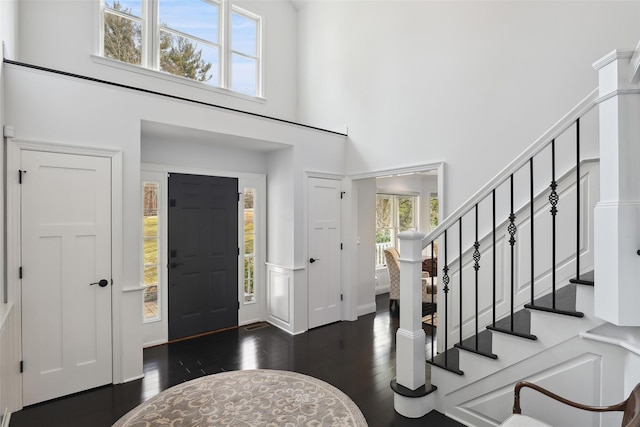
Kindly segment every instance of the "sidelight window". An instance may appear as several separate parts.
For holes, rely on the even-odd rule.
[[[152,321],[160,319],[159,293],[160,277],[159,249],[160,245],[160,239],[158,223],[159,215],[159,182],[143,182],[143,239],[142,244],[143,252],[142,257],[143,261],[142,270],[143,283],[144,287],[143,296],[144,305],[143,310],[145,322]]]
[[[244,293],[243,304],[256,303],[255,286],[255,266],[256,253],[255,249],[256,237],[256,233],[255,202],[256,192],[255,188],[244,188],[244,237],[243,241],[244,251],[243,267],[244,277]]]

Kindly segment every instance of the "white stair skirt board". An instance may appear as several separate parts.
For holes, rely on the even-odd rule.
[[[504,427],[552,427],[550,425],[525,415],[518,414],[514,414],[506,420],[499,426]]]

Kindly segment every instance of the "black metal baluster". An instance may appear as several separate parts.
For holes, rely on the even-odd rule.
[[[556,216],[558,211],[556,207],[559,201],[559,197],[556,191],[558,186],[555,177],[555,139],[553,139],[551,143],[552,180],[550,186],[551,192],[549,196],[549,201],[551,205],[550,212],[552,216],[552,290],[552,308],[555,309],[556,307],[555,282],[556,284]]]
[[[444,331],[444,336],[445,366],[448,366],[447,362],[448,348],[448,331],[447,327],[448,323],[448,295],[449,289],[448,285],[450,280],[448,273],[449,270],[447,256],[447,231],[445,228],[444,235],[444,260],[443,277],[442,279],[444,287],[443,289],[444,293],[444,326],[442,330]]]
[[[515,279],[514,268],[514,246],[516,242],[515,235],[517,231],[517,228],[515,224],[516,215],[514,213],[514,205],[513,182],[513,173],[510,177],[510,210],[508,231],[510,235],[509,243],[511,247],[510,254],[511,273],[510,271],[511,292],[510,321],[511,331],[514,331],[514,293],[515,284],[514,277]]]
[[[462,215],[459,219],[459,285],[460,289],[459,308],[459,344],[462,345],[462,341],[463,331],[462,333],[463,325],[463,314],[462,316],[463,303],[462,296],[463,298],[462,285],[462,271],[463,267],[462,256]]]
[[[496,213],[495,192],[495,188],[492,191],[492,230],[493,264],[492,280],[493,282],[493,303],[492,326],[495,327],[496,319]]]
[[[475,349],[478,350],[478,343],[479,313],[478,315],[479,309],[479,288],[478,283],[479,267],[480,269],[479,263],[481,256],[479,250],[480,244],[478,240],[478,206],[476,203],[475,208],[475,237],[473,257],[474,262],[475,278]]]
[[[576,184],[576,195],[577,205],[576,210],[577,214],[576,223],[576,279],[580,280],[580,234],[581,229],[580,216],[580,194],[581,196],[580,187],[580,120],[578,117],[576,120],[576,171],[577,175]]]
[[[427,282],[428,286],[430,283],[430,293],[428,288],[426,294],[431,300],[431,347],[432,357],[435,352],[434,349],[434,328],[436,327],[434,321],[435,310],[436,306],[434,301],[435,297],[433,293],[435,288],[434,285],[434,278],[433,274],[435,269],[434,258],[434,249],[435,239],[431,243],[431,261],[430,278]]]
[[[531,265],[530,270],[531,276],[530,280],[531,300],[531,304],[534,304],[534,294],[535,296],[534,287],[535,274],[534,269],[534,253],[535,243],[534,220],[535,215],[534,202],[534,176],[533,157],[531,157],[529,162],[530,166],[530,208],[531,240],[530,245],[531,255],[530,259]]]

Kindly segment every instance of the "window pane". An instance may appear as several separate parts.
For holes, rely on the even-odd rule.
[[[257,61],[253,59],[247,58],[237,54],[232,54],[232,90],[241,93],[253,96],[257,96]]]
[[[158,299],[159,281],[159,252],[160,244],[158,232],[158,212],[159,184],[156,182],[143,182],[143,266],[142,270],[144,287],[143,312],[145,321],[155,320],[159,319],[159,303]]]
[[[158,317],[159,313],[158,308],[158,293],[157,266],[150,266],[144,268],[144,287],[145,285],[144,294],[144,320],[150,320]]]
[[[104,22],[104,56],[110,58],[132,64],[141,65],[141,24],[137,21],[119,16],[105,11]]]
[[[245,248],[244,253],[248,255],[253,255],[254,253],[254,238],[255,238],[253,234],[245,234],[244,239],[244,246]]]
[[[245,188],[244,193],[244,208],[247,209],[253,209],[254,207],[255,189],[251,188]]]
[[[191,39],[178,36],[162,30],[160,34],[161,39],[160,54],[160,66],[161,70],[175,75],[188,78],[215,86],[219,86],[219,48],[199,43]]]
[[[387,228],[392,226],[392,211],[391,198],[388,196],[382,196],[378,195],[376,199],[376,222],[377,228]]]
[[[255,302],[255,284],[254,280],[255,274],[255,257],[244,257],[244,302]]]
[[[140,18],[141,16],[142,5],[140,0],[116,0],[110,1],[108,0],[104,3],[107,8],[110,8],[120,12],[126,13],[133,16]]]
[[[152,183],[144,183],[143,207],[144,211],[144,216],[157,216],[158,210],[158,195],[159,185],[156,183],[150,182]],[[156,233],[152,234],[156,236]]]
[[[157,265],[153,265],[149,266],[145,266],[144,269],[144,282],[145,286],[152,285],[157,285],[158,279],[158,269]]]
[[[158,238],[144,238],[144,259],[143,261],[145,265],[152,264],[158,264]]]
[[[232,50],[249,56],[256,57],[257,55],[257,21],[248,17],[242,15],[238,13],[232,13],[231,26],[231,34]]]
[[[414,227],[414,197],[398,197],[398,225],[400,231],[405,231],[410,229]]]
[[[438,224],[438,216],[439,208],[437,195],[433,195],[430,199],[430,222],[431,228],[435,228]]]
[[[219,6],[210,2],[199,0],[159,0],[159,7],[160,25],[168,27],[186,34],[194,36],[213,43],[219,43]]]

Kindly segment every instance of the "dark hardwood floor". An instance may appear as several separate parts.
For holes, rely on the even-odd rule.
[[[317,328],[300,335],[292,336],[269,324],[261,324],[224,331],[187,340],[150,348],[144,350],[144,378],[124,384],[107,386],[25,408],[11,415],[10,427],[43,426],[51,427],[87,426],[94,427],[109,426],[139,403],[172,386],[205,375],[240,369],[274,369],[295,371],[321,379],[341,389],[360,407],[370,426],[419,426],[458,427],[462,425],[434,411],[419,419],[408,419],[396,413],[393,408],[393,393],[389,385],[395,374],[395,334],[399,320],[389,314],[388,294],[377,296],[377,313],[364,316],[353,322],[340,322]]]

